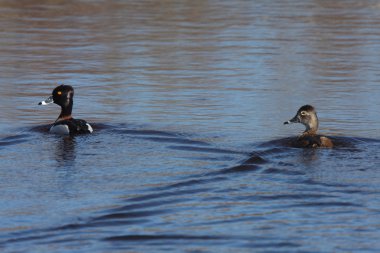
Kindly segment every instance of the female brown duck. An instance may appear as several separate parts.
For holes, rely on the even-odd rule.
[[[296,115],[288,121],[284,122],[284,124],[297,123],[302,123],[306,128],[304,132],[292,143],[293,146],[298,147],[313,147],[332,148],[333,144],[331,140],[324,136],[318,135],[317,132],[319,124],[317,115],[315,110],[313,106],[309,105],[304,105],[298,110]]]

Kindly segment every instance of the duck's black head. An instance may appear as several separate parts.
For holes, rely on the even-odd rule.
[[[52,95],[53,96],[49,96],[46,100],[39,102],[39,105],[46,105],[54,102],[56,104],[61,106],[62,107],[66,107],[71,104],[72,104],[74,95],[74,90],[72,86],[63,84],[58,86],[53,90]]]
[[[62,107],[66,107],[72,104],[74,95],[74,90],[72,86],[68,85],[64,85],[62,84],[54,89],[52,93],[53,101],[53,102]]]
[[[297,123],[302,123],[306,128],[305,132],[316,133],[318,129],[318,118],[315,110],[313,106],[309,105],[305,105],[300,108],[299,109],[294,117],[288,121],[284,122],[284,124]]]
[[[54,103],[60,106],[61,106],[61,113],[58,119],[66,119],[71,117],[71,115],[73,104],[74,90],[72,86],[68,85],[63,85],[63,84],[58,86],[53,90],[52,95],[45,100],[40,102],[39,105],[45,105],[49,104]]]

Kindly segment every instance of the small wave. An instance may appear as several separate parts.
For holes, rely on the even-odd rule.
[[[16,134],[18,135],[13,135],[4,137],[1,139],[0,140],[0,147],[2,146],[6,146],[13,145],[25,142],[29,139],[26,139],[31,136],[28,134]]]
[[[161,214],[166,212],[166,210],[160,210],[158,211],[143,211],[127,212],[123,212],[113,213],[97,217],[92,220],[95,221],[104,220],[119,219],[130,219],[144,217],[148,217],[148,216]]]
[[[205,142],[188,139],[175,137],[139,137],[142,139],[158,142],[169,143],[177,143],[189,145],[196,145],[209,146],[210,144]]]
[[[223,174],[228,173],[239,173],[243,172],[256,171],[260,169],[261,169],[261,167],[253,164],[241,164],[243,165],[238,165],[230,168],[224,169],[219,171],[219,173]]]
[[[109,241],[155,241],[160,240],[158,241],[163,241],[162,244],[166,244],[165,240],[187,240],[185,241],[191,240],[189,241],[196,240],[224,240],[228,238],[221,236],[213,236],[205,235],[201,236],[179,235],[175,234],[171,235],[166,235],[162,234],[160,235],[125,235],[117,236],[105,237],[104,240]]]
[[[274,168],[270,167],[272,168],[265,169],[263,172],[263,173],[270,174],[274,174],[291,175],[305,175],[306,173],[302,171],[294,170],[280,169]]]
[[[246,154],[248,153],[236,151],[232,150],[216,148],[209,148],[193,146],[185,146],[177,145],[175,146],[168,146],[168,148],[178,150],[186,151],[203,152],[211,153],[226,154]]]
[[[318,207],[363,207],[362,205],[354,203],[348,202],[332,201],[334,202],[308,202],[296,204],[287,205],[287,207],[309,207],[313,208]]]
[[[162,131],[155,130],[139,129],[122,129],[116,128],[112,130],[114,131],[113,132],[122,134],[137,135],[159,136],[172,137],[178,137],[178,135],[177,133],[173,133]]]

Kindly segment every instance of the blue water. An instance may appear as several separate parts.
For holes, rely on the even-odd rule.
[[[380,124],[379,45],[380,5],[374,1],[209,1],[132,1],[22,2],[7,1],[0,3],[0,106],[0,252],[380,252],[380,177],[379,170]],[[75,87],[74,117],[86,119],[94,128],[94,134],[71,137],[56,136],[48,133],[49,126],[60,113],[57,105],[42,107],[37,103],[48,97],[55,86],[61,82]],[[282,125],[305,103],[316,107],[320,121],[320,132],[332,137],[337,146],[333,149],[298,149],[287,146],[287,138],[303,132],[303,125]]]

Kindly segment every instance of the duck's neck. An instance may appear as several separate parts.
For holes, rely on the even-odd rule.
[[[71,119],[72,117],[71,115],[73,106],[73,102],[71,100],[68,105],[64,107],[62,105],[61,108],[61,112],[57,120],[55,121],[66,120]]]
[[[312,117],[311,118],[307,125],[306,123],[305,126],[306,128],[303,134],[309,134],[313,135],[317,133],[318,128],[319,124],[318,118],[316,114],[314,114],[310,116]]]

